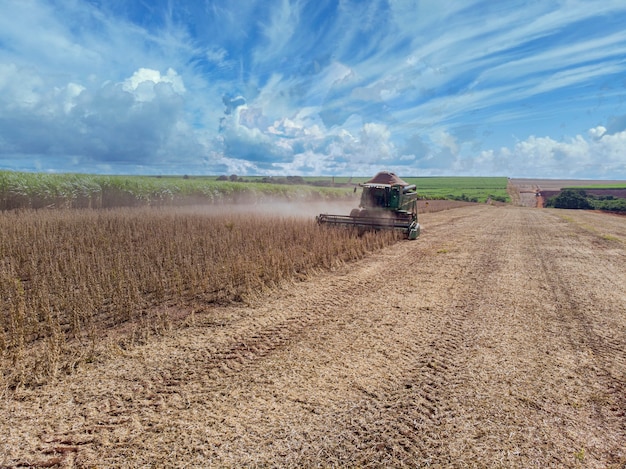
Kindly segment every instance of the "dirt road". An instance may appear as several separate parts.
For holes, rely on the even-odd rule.
[[[516,207],[476,206],[422,215],[423,233],[418,241],[403,242],[355,264],[294,284],[248,306],[216,308],[163,338],[127,352],[112,348],[112,358],[50,386],[1,395],[0,411],[10,417],[0,424],[0,467],[57,463],[63,467],[332,467],[625,467],[626,459],[626,218],[585,212],[541,210]]]

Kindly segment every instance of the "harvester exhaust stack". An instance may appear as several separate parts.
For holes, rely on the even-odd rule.
[[[403,231],[408,239],[416,239],[420,232],[417,214],[417,194],[415,185],[410,185],[391,172],[379,172],[373,179],[359,185],[363,188],[359,208],[353,209],[349,215],[337,215],[321,214],[316,217],[317,223],[341,226],[351,226],[363,230],[371,230],[390,229]]]

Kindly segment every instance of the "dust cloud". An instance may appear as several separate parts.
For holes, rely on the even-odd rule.
[[[184,207],[179,207],[175,210],[179,213],[202,214],[209,216],[236,215],[249,215],[286,218],[313,218],[318,215],[324,213],[329,214],[348,215],[352,209],[358,207],[359,201],[355,200],[327,201],[292,201],[278,200],[272,201],[264,200],[261,202],[253,204],[240,204],[196,205]]]

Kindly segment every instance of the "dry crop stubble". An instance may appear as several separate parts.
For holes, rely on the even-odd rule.
[[[59,457],[66,466],[320,467],[559,467],[621,468],[626,463],[624,407],[626,360],[622,345],[626,339],[626,261],[620,223],[606,229],[620,240],[604,240],[604,216],[570,213],[571,221],[562,220],[555,211],[505,207],[477,206],[426,215],[420,241],[394,244],[358,261],[275,290],[246,304],[215,306],[213,314],[198,315],[195,323],[133,348],[110,360],[37,389],[17,389],[2,401],[0,429],[6,436],[0,463],[50,462]]]

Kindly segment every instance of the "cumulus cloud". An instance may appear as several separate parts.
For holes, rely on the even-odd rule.
[[[602,137],[607,131],[607,129],[603,126],[597,126],[597,127],[590,129],[588,133],[594,139],[598,139]]]
[[[155,97],[155,85],[162,83],[166,83],[170,85],[172,91],[180,95],[184,94],[186,90],[182,79],[173,69],[169,68],[164,76],[161,75],[160,71],[146,68],[140,68],[122,83],[122,89],[133,94],[136,100],[141,102],[152,101]]]
[[[12,109],[25,109],[34,108],[42,98],[42,89],[44,85],[44,81],[42,77],[38,75],[34,68],[28,67],[19,67],[14,64],[0,64],[0,101],[8,115]]]
[[[270,168],[272,163],[286,161],[292,156],[283,146],[276,145],[271,133],[265,128],[260,128],[259,125],[265,118],[260,110],[249,110],[244,97],[238,96],[233,98],[224,97],[223,101],[225,105],[224,115],[220,122],[220,133],[218,139],[219,145],[218,149],[229,159],[247,161],[253,166],[266,169]]]
[[[292,137],[296,136],[300,129],[298,126],[296,126],[292,120],[285,117],[283,120],[277,121],[267,129],[269,133],[279,136]]]
[[[387,126],[381,124],[371,123],[366,123],[361,131],[355,151],[355,156],[363,158],[356,161],[364,161],[369,163],[379,161],[383,164],[396,155],[395,145],[390,140],[391,134]]]
[[[132,76],[120,83],[106,83],[101,86],[85,86],[71,82],[62,87],[45,88],[43,79],[31,70],[12,66],[0,68],[0,94],[4,96],[0,102],[0,122],[1,152],[54,161],[59,158],[71,157],[73,162],[87,165],[121,163],[131,166],[159,163],[158,158],[175,141],[180,144],[177,133],[185,133],[187,137],[193,137],[183,121],[183,102],[184,84],[174,70],[170,69],[163,75],[156,71],[143,68],[136,71]]]
[[[483,171],[487,174],[495,172],[505,175],[513,174],[518,177],[545,177],[560,178],[565,176],[573,178],[590,178],[609,179],[623,177],[626,169],[626,158],[623,151],[626,140],[626,131],[608,135],[602,125],[588,131],[593,138],[589,141],[580,135],[561,141],[557,141],[549,137],[538,137],[532,136],[515,144],[512,148],[503,147],[498,150],[483,151],[474,162],[470,172],[475,173]]]
[[[626,4],[612,0],[590,10],[584,1],[539,2],[503,10],[496,2],[474,0],[453,6],[424,2],[417,6],[403,1],[361,3],[328,1],[198,2],[177,9],[160,2],[57,2],[32,0],[5,2],[0,6],[0,167],[68,171],[157,172],[264,174],[370,174],[384,168],[413,175],[601,176],[626,177],[623,148],[626,119],[621,106],[626,35],[620,26],[626,16]]]

